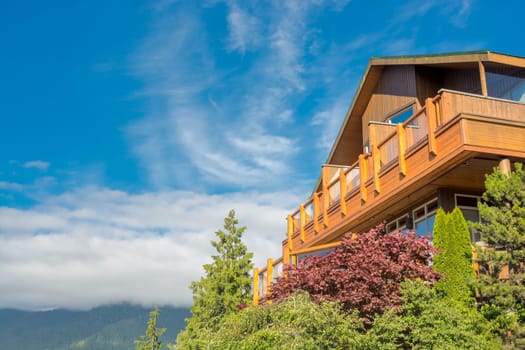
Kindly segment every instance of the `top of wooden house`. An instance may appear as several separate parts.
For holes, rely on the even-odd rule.
[[[373,122],[388,122],[405,110],[410,109],[415,110],[422,107],[426,98],[434,97],[442,89],[447,89],[470,93],[495,97],[503,97],[503,90],[497,86],[498,75],[516,76],[522,80],[525,76],[525,58],[483,50],[452,53],[386,57],[375,57],[370,60],[325,164],[348,166],[357,159],[358,155],[365,152],[368,139],[368,123]],[[320,178],[313,192],[319,190]]]

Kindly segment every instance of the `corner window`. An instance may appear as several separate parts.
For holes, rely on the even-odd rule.
[[[479,211],[477,205],[481,198],[480,196],[468,195],[459,194],[455,194],[455,204],[461,211],[464,217],[467,221],[476,222],[480,221]],[[480,242],[481,238],[480,234],[469,228],[470,233],[472,242]]]

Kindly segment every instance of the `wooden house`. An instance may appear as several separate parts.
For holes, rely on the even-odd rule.
[[[268,259],[267,266],[254,270],[254,305],[266,294],[272,282],[282,270],[283,263],[295,263],[306,255],[320,254],[338,245],[343,235],[348,232],[363,232],[383,222],[387,231],[414,229],[419,235],[432,232],[436,211],[440,207],[448,211],[457,206],[468,220],[479,220],[477,202],[484,190],[485,175],[498,165],[506,172],[514,161],[525,162],[525,58],[487,51],[446,54],[376,58],[371,59],[326,162],[321,168],[321,174],[312,194],[289,215],[286,239],[282,243],[282,258]],[[474,233],[471,238],[474,242],[480,239]]]

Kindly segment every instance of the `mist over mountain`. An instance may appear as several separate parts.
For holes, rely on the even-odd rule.
[[[77,311],[61,309],[46,311],[25,311],[10,309],[0,309],[0,349],[5,350],[126,350],[134,348],[134,341],[144,334],[151,309],[140,306],[125,304],[112,305],[99,307],[86,311]],[[185,327],[184,319],[190,316],[189,308],[160,307],[160,316],[158,322],[158,327],[166,327],[167,331],[161,339],[165,343],[174,342],[179,331]]]

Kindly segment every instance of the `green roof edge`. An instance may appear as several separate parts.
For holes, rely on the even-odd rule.
[[[452,56],[457,55],[457,56],[461,55],[476,54],[487,54],[493,52],[489,50],[472,50],[474,51],[470,51],[450,52],[446,53],[424,54],[410,55],[388,56],[372,56],[370,60],[379,59],[389,59],[410,58],[429,57]]]

